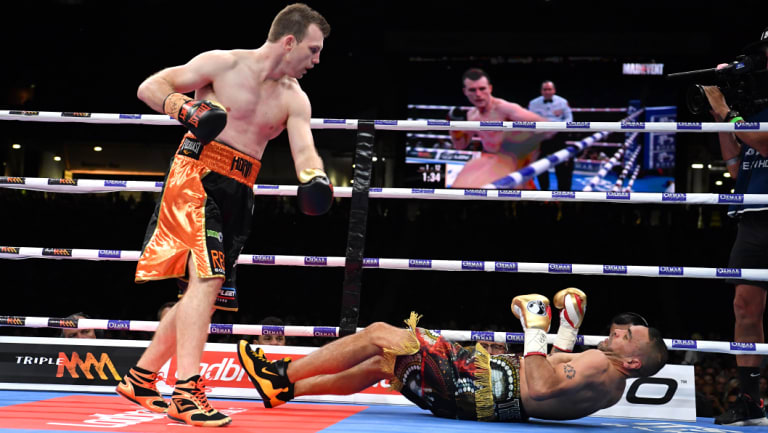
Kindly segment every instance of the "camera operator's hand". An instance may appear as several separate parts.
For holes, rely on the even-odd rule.
[[[710,111],[714,118],[718,122],[722,122],[730,110],[720,89],[716,86],[702,86],[709,103],[712,108]]]

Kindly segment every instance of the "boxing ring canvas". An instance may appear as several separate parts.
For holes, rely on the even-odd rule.
[[[595,432],[700,432],[704,433],[757,431],[755,427],[722,427],[713,424],[712,419],[699,417],[695,422],[680,422],[592,417],[569,421],[547,421],[533,419],[526,423],[486,423],[438,418],[414,406],[336,404],[291,402],[276,409],[265,409],[260,401],[212,399],[216,407],[233,417],[232,424],[224,428],[226,432],[234,433],[259,431],[264,433],[315,432],[343,433],[360,432],[411,432],[415,431],[466,432],[554,432],[558,433]],[[0,433],[67,432],[106,432],[151,433],[170,432],[192,428],[196,430],[213,430],[217,428],[192,427],[171,421],[161,414],[150,413],[114,394],[107,394],[0,390]]]

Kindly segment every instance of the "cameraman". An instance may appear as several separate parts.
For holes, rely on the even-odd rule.
[[[719,133],[720,149],[728,170],[736,180],[735,194],[768,194],[768,132],[738,132],[732,133]],[[730,254],[729,267],[738,268],[768,268],[768,205],[737,205],[730,208],[728,215],[738,219],[738,232]],[[760,367],[763,356],[749,355],[736,355],[741,392],[736,401],[729,406],[728,410],[714,420],[717,425],[768,425],[763,406],[759,396]],[[733,306],[735,317],[734,338],[736,342],[764,342],[763,317],[765,311],[767,283],[763,281],[732,280],[735,290]],[[704,90],[710,105],[712,115],[717,122],[745,122],[739,113],[729,107],[720,89],[714,86],[705,86]],[[746,48],[748,53],[768,55],[768,29],[765,30],[760,41],[752,44]],[[768,122],[768,108],[745,118],[751,122]],[[722,63],[718,69],[728,66]]]

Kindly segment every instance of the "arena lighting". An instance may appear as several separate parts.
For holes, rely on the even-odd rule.
[[[722,180],[717,180],[715,183],[716,186],[722,186],[723,184]]]
[[[731,174],[730,173],[726,171],[726,172],[723,173],[723,177],[728,178],[732,177],[731,176]]]
[[[704,165],[700,163],[693,163],[692,165],[691,163],[691,168],[694,169],[703,169],[704,167]]]
[[[100,146],[94,146],[93,150],[96,152],[100,152],[104,149]]]
[[[61,157],[59,156],[55,156],[54,155],[53,160],[59,162],[57,161],[61,161]]]
[[[12,144],[12,148],[15,149],[20,149],[21,147],[21,145],[19,144]]]

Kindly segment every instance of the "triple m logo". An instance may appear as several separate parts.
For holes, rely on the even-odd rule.
[[[86,378],[90,380],[95,380],[94,372],[102,380],[109,380],[108,373],[111,374],[112,378],[117,381],[121,380],[121,377],[116,370],[107,353],[101,353],[99,360],[90,352],[87,352],[83,360],[77,352],[73,352],[69,358],[64,352],[59,352],[59,358],[56,363],[58,366],[56,377],[64,377],[65,371],[73,378],[79,378],[81,373]]]

